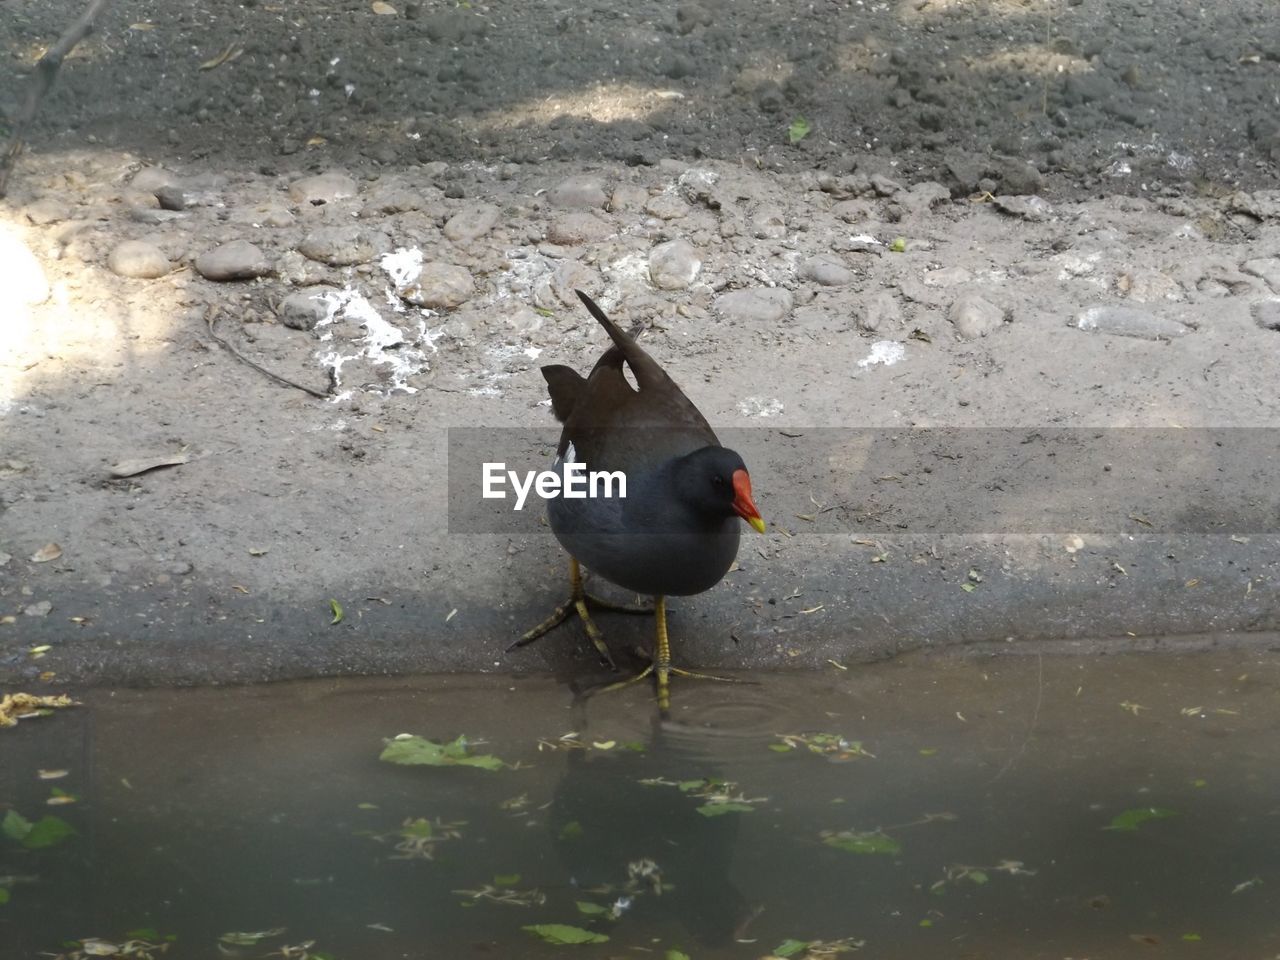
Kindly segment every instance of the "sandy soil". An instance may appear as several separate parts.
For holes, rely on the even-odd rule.
[[[561,598],[562,560],[552,539],[529,522],[483,535],[450,528],[449,427],[547,428],[540,362],[590,366],[603,337],[571,298],[574,285],[595,293],[620,321],[647,323],[646,343],[718,427],[740,428],[770,535],[749,541],[724,585],[675,607],[677,655],[708,666],[840,663],[938,643],[1114,637],[1113,645],[1158,646],[1166,634],[1272,641],[1280,586],[1274,472],[1280,306],[1279,40],[1273,3],[813,3],[395,5],[381,16],[368,3],[211,3],[119,2],[63,70],[0,212],[0,616],[0,675],[183,682],[430,669],[588,668],[576,627],[515,655],[504,646]],[[993,476],[963,497],[934,469],[951,454],[906,445],[890,471],[877,452],[915,431],[966,428],[1255,428],[1211,440],[1196,483],[1169,493],[1181,463],[1046,524],[1006,522],[1007,495],[1023,509],[1089,488],[1103,474],[1030,473],[1010,433],[994,441]],[[12,116],[27,69],[79,4],[9,0],[0,7],[0,107]],[[512,457],[538,460],[542,434],[497,434]],[[626,619],[604,621],[621,648],[644,642],[648,627]],[[182,457],[187,463],[120,477],[111,468],[146,457]],[[270,380],[211,338],[210,326],[246,357],[324,398]],[[434,265],[415,283],[401,275],[407,249]],[[1135,439],[1127,466],[1140,478],[1148,449]]]

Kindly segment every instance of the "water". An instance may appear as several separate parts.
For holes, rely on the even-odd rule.
[[[0,731],[0,801],[34,822],[47,813],[67,820],[77,834],[42,850],[0,836],[0,873],[10,901],[0,906],[0,959],[56,954],[64,941],[94,937],[117,943],[139,927],[174,936],[167,958],[304,956],[285,947],[342,960],[433,957],[625,957],[760,958],[787,941],[844,941],[877,958],[1275,957],[1280,954],[1280,657],[1238,651],[1180,656],[917,658],[824,673],[762,676],[757,687],[676,680],[672,720],[659,724],[648,689],[638,686],[576,703],[553,681],[472,676],[306,682],[233,689],[85,691],[81,706]],[[405,732],[447,742],[463,734],[507,768],[400,766],[379,760],[386,739]],[[569,947],[546,944],[524,926],[555,922],[605,934],[609,941]],[[257,933],[283,927],[285,932],[246,946],[218,945],[226,932]],[[818,735],[818,750],[845,742],[835,753],[786,748],[779,735]],[[53,787],[79,797],[74,804],[46,806]],[[707,816],[725,801],[750,808]],[[41,780],[38,770],[67,770],[61,779]],[[610,910],[622,900],[618,919],[581,910]]]

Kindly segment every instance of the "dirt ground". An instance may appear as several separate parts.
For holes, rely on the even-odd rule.
[[[416,3],[120,2],[63,67],[0,209],[0,677],[192,682],[443,669],[584,671],[593,665],[576,626],[516,654],[504,647],[564,595],[563,556],[535,520],[481,534],[448,511],[473,495],[451,471],[449,428],[525,428],[502,436],[511,456],[538,460],[550,418],[539,363],[590,367],[604,339],[571,294],[586,288],[622,323],[645,322],[645,343],[718,428],[740,428],[768,535],[744,541],[738,567],[713,592],[672,605],[678,659],[719,667],[841,664],[939,643],[1063,642],[1084,649],[1275,642],[1280,578],[1275,428],[1280,417],[1280,11],[1273,0],[1194,6],[1172,0],[987,2]],[[1043,524],[1006,522],[1005,496],[1025,507],[1092,490],[1112,461],[1066,481],[1028,472],[1019,448],[1026,430],[1129,430],[1133,486]],[[0,2],[0,118],[15,116],[32,64],[82,6],[68,0]],[[939,447],[916,449],[903,436],[1002,427],[978,492],[949,498]],[[1146,428],[1211,439],[1195,483],[1171,492],[1190,460],[1144,474]],[[621,648],[647,641],[647,625],[604,619]],[[321,396],[271,380],[245,358]],[[141,459],[185,461],[143,473]]]

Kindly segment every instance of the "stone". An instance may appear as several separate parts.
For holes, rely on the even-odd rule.
[[[417,277],[397,290],[398,295],[414,305],[436,310],[451,310],[470,299],[474,292],[474,283],[469,271],[462,267],[444,262],[433,261],[424,263]]]
[[[575,212],[561,215],[548,225],[546,239],[552,243],[564,246],[573,246],[585,243],[601,241],[615,234],[613,226],[593,214],[585,212]]]
[[[375,254],[373,240],[356,224],[342,224],[335,226],[320,227],[310,232],[298,245],[297,250],[309,259],[336,267],[351,266],[369,261]]]
[[[999,158],[991,162],[991,170],[1000,180],[1002,193],[1017,195],[1029,195],[1037,193],[1042,185],[1042,176],[1037,168],[1027,161],[1017,158]]]
[[[23,208],[23,214],[32,225],[43,226],[71,219],[71,208],[69,204],[54,197],[44,197],[29,204]]]
[[[1244,262],[1241,266],[1242,271],[1262,279],[1275,293],[1280,293],[1280,257],[1254,259]]]
[[[800,263],[799,275],[802,279],[811,280],[823,286],[843,286],[855,280],[855,273],[847,267],[840,258],[830,254],[819,254]]]
[[[1192,329],[1177,320],[1134,307],[1108,305],[1089,308],[1076,314],[1067,324],[1083,331],[1153,340],[1167,340],[1183,336]]]
[[[443,228],[444,236],[451,241],[463,243],[474,241],[490,232],[498,222],[500,211],[495,205],[486,203],[469,203],[460,208],[445,224]]]
[[[194,263],[195,270],[206,279],[214,281],[226,281],[256,278],[270,274],[272,270],[271,264],[261,250],[253,243],[243,240],[236,240],[221,245],[198,256]]]
[[[1251,313],[1256,324],[1262,329],[1280,332],[1280,298],[1255,302],[1251,306]]]
[[[995,198],[994,204],[997,209],[1006,214],[1034,222],[1046,220],[1052,215],[1053,209],[1049,203],[1039,196],[1006,196],[1002,195]]]
[[[873,210],[870,202],[858,199],[846,199],[833,204],[830,213],[847,223],[855,223],[869,220],[872,216]]]
[[[307,331],[313,330],[318,323],[329,316],[331,307],[326,295],[337,293],[333,288],[320,287],[295,292],[284,298],[277,309],[277,316],[283,325],[292,329]]]
[[[655,287],[665,290],[678,290],[687,288],[694,280],[700,271],[702,262],[695,247],[686,240],[678,239],[659,244],[650,251],[648,262],[650,279]]]
[[[325,173],[299,179],[289,186],[289,195],[291,200],[300,205],[322,205],[346,199],[354,198],[358,192],[358,186],[353,178],[340,171],[330,171]]]
[[[974,292],[962,294],[953,301],[947,310],[947,318],[953,325],[959,339],[966,341],[974,340],[988,335],[1004,323],[1004,314],[1001,309]]]
[[[785,217],[779,208],[771,206],[760,206],[752,213],[748,227],[750,234],[757,239],[781,239],[785,237],[787,232]]]
[[[1136,268],[1120,274],[1116,281],[1116,289],[1128,299],[1138,302],[1147,303],[1163,301],[1174,301],[1183,299],[1182,289],[1176,280],[1161,271],[1145,268]]]
[[[874,332],[887,329],[900,323],[903,314],[897,298],[887,291],[881,291],[864,303],[861,309],[855,313],[854,320],[860,329],[869,332]]]
[[[563,304],[577,309],[581,304],[574,291],[580,289],[594,297],[602,287],[599,275],[596,270],[576,260],[564,260],[555,269],[550,279],[550,289],[556,299]]]
[[[664,192],[648,200],[644,205],[645,212],[652,216],[665,221],[683,218],[689,214],[691,208],[683,198],[673,193]]]
[[[108,255],[107,267],[118,276],[135,279],[155,279],[166,275],[172,271],[172,263],[160,248],[149,242],[138,240],[130,240],[117,244]]]
[[[790,313],[793,303],[791,292],[781,288],[762,287],[739,290],[724,294],[714,300],[713,308],[725,320],[747,323],[756,322],[770,323],[780,321]]]
[[[130,183],[133,188],[139,191],[154,195],[157,190],[178,182],[178,178],[171,172],[160,167],[144,167],[135,174]]]
[[[606,206],[609,198],[605,191],[603,183],[599,178],[585,175],[581,175],[565,179],[550,189],[547,194],[547,200],[552,206],[563,209],[600,209]]]

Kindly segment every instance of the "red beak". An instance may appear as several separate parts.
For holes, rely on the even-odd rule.
[[[733,503],[733,510],[758,532],[763,534],[766,530],[766,525],[753,501],[749,475],[745,469],[737,469],[732,476],[732,483],[735,495]]]

